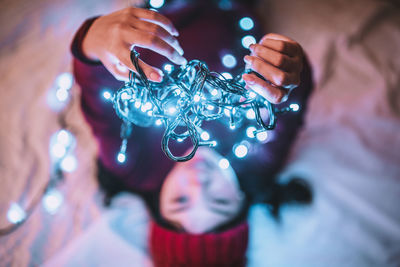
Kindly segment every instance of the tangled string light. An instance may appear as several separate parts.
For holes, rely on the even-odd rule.
[[[121,132],[122,143],[118,157],[119,162],[124,162],[128,139],[132,132],[132,125],[147,127],[156,124],[165,126],[165,131],[161,142],[162,148],[167,157],[175,161],[186,161],[192,159],[199,146],[216,146],[218,142],[209,140],[201,140],[202,127],[203,121],[210,121],[219,120],[228,124],[231,129],[239,128],[249,109],[254,111],[257,127],[253,134],[274,129],[276,122],[276,114],[293,110],[289,107],[279,110],[272,104],[251,90],[245,89],[245,85],[240,75],[229,80],[217,72],[210,71],[205,63],[198,60],[193,60],[179,68],[173,68],[169,73],[165,73],[163,80],[159,83],[149,81],[138,63],[139,53],[132,49],[131,54],[131,60],[137,70],[138,74],[130,72],[129,81],[115,93],[112,100],[114,108],[117,114],[123,121]],[[181,142],[189,138],[192,144],[192,150],[187,155],[179,156],[173,154],[170,149],[170,141]],[[267,111],[267,117],[261,116],[263,109]]]

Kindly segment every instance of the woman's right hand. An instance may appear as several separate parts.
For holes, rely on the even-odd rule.
[[[183,56],[183,50],[180,46],[176,38],[179,34],[169,19],[154,11],[145,9],[130,7],[98,18],[91,26],[82,44],[83,53],[90,59],[100,61],[117,80],[128,80],[130,70],[137,72],[130,59],[130,52],[133,46],[138,46],[152,50],[166,57],[174,63],[181,65],[187,62]],[[139,64],[148,78],[153,81],[160,82],[162,79],[162,73],[159,69],[149,65],[139,59]]]

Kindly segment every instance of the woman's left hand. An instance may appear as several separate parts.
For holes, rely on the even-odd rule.
[[[277,104],[281,103],[287,100],[290,92],[300,84],[300,76],[303,65],[303,51],[300,45],[296,42],[282,35],[270,33],[264,36],[258,44],[254,44],[249,47],[251,52],[250,56],[245,56],[246,67],[253,70],[265,78],[265,81],[254,74],[243,74],[243,79],[246,83],[246,86],[262,96],[272,103]]]

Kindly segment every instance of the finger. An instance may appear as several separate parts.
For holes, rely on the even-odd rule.
[[[153,67],[139,59],[139,65],[142,69],[147,78],[155,82],[161,82],[163,75],[162,71],[157,68]],[[135,72],[136,73],[138,73],[131,60],[130,55],[129,45],[126,45],[124,49],[120,49],[119,51],[125,51],[125,53],[121,52],[117,54],[117,58],[119,62],[113,65],[115,65],[118,69],[119,65],[117,64],[119,63],[126,68]],[[129,79],[129,74],[127,70],[126,74],[122,76],[124,77],[128,77]],[[116,74],[120,76],[121,76],[121,72],[117,72]],[[120,69],[122,69],[121,66]]]
[[[149,49],[160,54],[164,56],[170,60],[174,63],[179,65],[183,65],[187,63],[186,59],[180,55],[178,51],[166,42],[159,37],[150,33],[145,33],[145,32],[130,28],[132,29],[126,31],[124,35],[127,43],[131,45],[137,46]]]
[[[147,9],[137,8],[130,8],[131,14],[140,19],[149,21],[159,25],[169,32],[171,35],[178,36],[179,34],[177,30],[169,19],[155,11]]]
[[[128,68],[124,66],[125,68],[126,69],[121,68],[122,64],[120,66],[116,65],[121,63],[115,63],[108,61],[103,61],[103,64],[108,71],[118,80],[123,81],[128,81],[129,79],[129,72]]]
[[[280,35],[272,34],[268,34],[263,37],[259,43],[264,46],[274,50],[285,54],[291,57],[302,56],[302,49],[298,43],[286,37]]]
[[[156,24],[138,19],[135,18],[135,19],[131,21],[131,25],[132,27],[145,32],[148,32],[159,37],[177,50],[180,55],[183,55],[184,52],[177,39],[174,37],[166,30],[162,27],[157,24]]]
[[[257,57],[253,56],[245,56],[244,60],[246,63],[246,67],[250,68],[278,87],[294,87],[298,85],[300,81],[300,78],[298,73],[285,72]]]
[[[243,74],[242,77],[248,87],[266,99],[270,102],[274,104],[278,104],[283,102],[287,100],[289,94],[289,90],[283,89],[282,89],[275,87],[253,74]]]
[[[297,71],[300,72],[302,65],[302,61],[297,57],[289,57],[289,56],[266,47],[260,44],[251,44],[250,47],[251,55],[256,56],[276,67],[287,72],[293,72]]]

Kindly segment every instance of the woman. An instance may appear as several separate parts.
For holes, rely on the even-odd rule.
[[[250,46],[250,53],[240,45],[241,36],[248,33],[238,28],[238,20],[245,16],[255,17],[250,11],[249,6],[233,3],[229,9],[221,9],[216,1],[175,1],[162,11],[164,15],[154,11],[140,8],[128,8],[103,16],[87,20],[79,30],[72,44],[72,51],[74,55],[74,72],[77,82],[82,88],[81,104],[83,112],[99,144],[99,181],[109,197],[122,190],[138,193],[144,197],[153,212],[156,223],[152,224],[151,249],[156,263],[161,266],[175,266],[177,262],[194,266],[221,264],[228,266],[243,266],[247,240],[247,225],[244,220],[247,204],[251,201],[272,201],[273,177],[282,165],[286,154],[302,120],[302,112],[282,116],[273,132],[273,138],[266,143],[255,146],[251,149],[245,159],[228,158],[233,169],[222,170],[218,165],[221,156],[208,149],[201,149],[192,161],[176,164],[165,157],[159,146],[163,129],[155,127],[144,128],[134,127],[132,136],[128,144],[126,162],[121,165],[116,159],[120,143],[119,131],[121,124],[110,104],[101,97],[103,90],[117,90],[128,77],[129,70],[136,71],[130,60],[130,49],[134,46],[140,53],[140,66],[151,81],[159,82],[162,78],[161,67],[168,62],[181,65],[192,59],[204,60],[211,70],[222,72],[227,71],[234,72],[239,70],[240,64],[229,68],[220,63],[222,55],[231,54],[244,59],[246,66],[262,75],[270,84],[253,74],[243,74],[245,85],[276,105],[286,100],[291,90],[298,86],[291,94],[290,100],[301,105],[304,112],[306,99],[311,88],[310,70],[303,63],[304,57],[300,45],[287,37],[275,34],[264,35],[258,43]],[[223,156],[229,155],[236,140],[242,139],[243,129],[231,132],[214,125],[209,125],[215,138],[221,141],[217,151]],[[257,39],[261,36],[257,25],[251,32]],[[178,153],[183,153],[188,146],[177,147]],[[172,243],[181,248],[171,250]],[[240,187],[234,181],[238,176]]]

